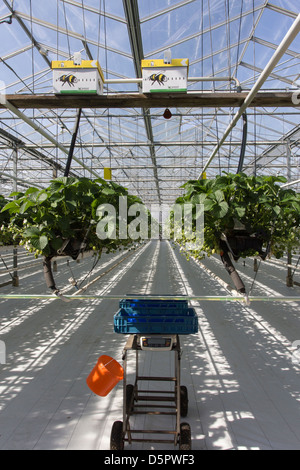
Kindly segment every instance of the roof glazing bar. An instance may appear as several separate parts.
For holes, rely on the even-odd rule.
[[[276,50],[277,46],[276,44],[270,42],[260,38],[253,36],[252,35],[251,40],[254,42]],[[284,54],[291,55],[292,57],[299,58],[300,54],[299,52],[296,52],[289,49],[287,49]]]
[[[273,55],[265,67],[240,108],[227,128],[223,136],[218,144],[215,148],[199,176],[199,180],[202,175],[206,170],[222,145],[227,137],[238,121],[246,109],[251,103],[257,93],[263,84],[277,64],[280,59],[284,54],[286,50],[298,34],[300,30],[300,13],[284,37]]]
[[[192,39],[194,39],[200,36],[210,32],[223,26],[226,26],[228,23],[227,21],[223,21],[221,22],[210,26],[203,30],[188,36],[180,40],[176,41],[175,41],[171,44],[166,45],[163,47],[150,52],[147,54],[145,54],[145,58],[154,55],[158,54],[165,51],[168,48],[176,46],[181,44]],[[245,12],[241,15],[239,14],[229,19],[229,24],[230,23],[235,21],[248,15],[252,15],[257,11],[263,10],[261,5]]]
[[[268,2],[266,3],[266,7],[270,9],[271,10],[278,12],[295,19],[296,18],[297,18],[298,13],[294,12],[290,10],[288,10],[277,5],[272,4]]]
[[[72,5],[85,10],[105,17],[122,23],[126,24],[126,20],[125,19],[121,17],[95,8],[88,5],[86,5],[82,2],[78,2],[73,0],[64,0],[64,3]]]
[[[10,53],[4,56],[1,56],[1,59],[4,61],[8,60],[22,53],[32,49],[33,48],[33,44],[29,44],[29,45],[23,47],[16,51]]]
[[[294,81],[289,79],[285,77],[274,73],[270,73],[269,76],[270,77],[288,84],[291,85],[293,85]],[[259,73],[262,73],[263,69],[245,62],[241,61],[239,65],[249,69]]]
[[[176,9],[180,8],[186,5],[194,2],[196,0],[186,0],[181,2],[180,2],[163,10],[161,10],[153,14],[146,17],[140,19],[140,22],[141,24],[151,20],[165,14],[175,10]]]
[[[85,45],[85,43],[93,45],[98,47],[105,48],[111,52],[122,55],[128,58],[133,59],[131,55],[119,49],[118,50],[107,45],[101,44],[94,40],[86,38],[80,34],[68,29],[55,25],[51,23],[31,16],[25,13],[18,11],[14,11],[13,14],[17,19],[19,18],[42,26],[59,33],[64,34],[79,40]],[[2,0],[5,1],[7,0]],[[49,64],[50,66],[50,61]]]

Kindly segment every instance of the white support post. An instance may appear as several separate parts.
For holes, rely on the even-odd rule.
[[[13,267],[14,269],[12,281],[12,285],[15,287],[19,287],[19,279],[17,267],[18,267],[18,250],[17,246],[14,246],[13,251]],[[16,192],[17,190],[17,169],[18,151],[17,147],[14,147],[13,152],[13,172],[14,176],[13,183],[13,191]]]

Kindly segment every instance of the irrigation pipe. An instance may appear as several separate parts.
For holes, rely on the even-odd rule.
[[[24,270],[30,267],[39,267],[39,265],[41,269],[43,269],[42,260],[40,259],[35,260],[37,261],[28,264],[22,265],[18,267],[8,266],[8,268],[15,271],[19,271]],[[91,257],[94,255],[94,251],[90,250],[81,254],[79,258],[78,257],[76,261],[80,261],[87,258],[87,257]],[[70,258],[67,256],[56,256],[51,259],[51,261],[61,261]],[[0,275],[7,273],[7,268],[6,270],[2,269],[4,270],[0,270]],[[26,254],[27,256],[27,253],[23,253]],[[1,250],[0,253],[1,255]]]
[[[222,302],[231,301],[245,302],[248,300],[243,296],[176,296],[145,295],[147,296],[139,295],[123,295],[118,295],[64,295],[67,299],[74,300],[94,300],[98,299],[107,300],[135,299],[142,300],[150,299],[155,300],[179,300],[202,301],[218,301]],[[6,294],[0,294],[0,299],[12,300],[10,299],[18,300],[32,300],[36,299],[43,300],[51,300],[60,299],[55,295],[42,295]],[[249,301],[268,302],[300,302],[300,296],[288,297],[254,296],[256,297],[249,297]]]
[[[300,179],[297,180],[283,184],[282,186],[281,184],[281,187],[285,187],[300,183]]]
[[[274,267],[279,266],[284,267],[282,268],[289,267],[295,270],[300,270],[300,266],[296,266],[291,264],[278,261],[272,260],[263,260],[266,262],[270,265],[274,265]]]
[[[30,267],[40,267],[42,270],[42,264],[39,262],[32,263],[28,264],[27,264],[23,266],[18,267],[8,266],[6,270],[0,270],[0,275],[4,275],[5,274],[10,270],[15,271],[19,271],[24,270]]]
[[[133,254],[132,250],[130,250],[130,253],[124,257],[105,271],[91,281],[85,286],[74,293],[72,297],[77,297],[81,294],[93,284],[119,265]],[[133,251],[135,251],[141,248],[142,247],[138,247]],[[63,296],[66,297],[68,296]]]
[[[198,260],[192,256],[191,257],[194,262],[199,265],[201,269],[205,271],[210,277],[214,279],[224,288],[231,293],[230,297],[226,296],[225,298],[229,300],[234,300],[242,302],[249,306],[252,301],[258,300],[263,301],[267,301],[267,299],[279,300],[284,298],[285,299],[289,298],[290,299],[296,299],[297,302],[297,297],[272,297],[274,298],[268,297],[252,297],[246,294],[240,294],[230,285],[218,276]],[[209,297],[204,300],[218,300],[220,297]],[[195,297],[193,300],[197,300]],[[221,299],[224,300],[223,296]],[[252,287],[250,291],[251,293]]]
[[[228,283],[224,281],[203,264],[197,260],[193,257],[192,258],[195,263],[199,265],[201,269],[205,271],[210,277],[214,279],[223,287],[227,290],[233,295],[237,295],[237,291],[230,285]],[[240,299],[244,297],[242,296],[238,297],[240,298]]]
[[[188,77],[187,80],[189,82],[203,82],[230,81],[228,82],[234,81],[238,86],[239,84],[238,78],[226,76],[222,77],[212,77],[210,76],[204,77],[198,76],[200,77]],[[143,80],[143,78],[120,78],[116,79],[105,79],[105,84],[130,84],[135,83],[142,84]]]

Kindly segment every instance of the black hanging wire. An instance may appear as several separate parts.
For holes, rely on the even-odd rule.
[[[83,27],[84,35],[85,45],[87,41],[86,37],[86,33],[85,18],[85,11],[84,4],[83,0],[81,1],[82,5],[82,9],[83,21]]]
[[[248,296],[250,296],[252,292],[256,279],[261,263],[261,259],[259,259],[258,265],[256,271],[255,269],[255,274],[250,288]]]
[[[229,0],[224,0],[224,7],[226,22],[226,32],[227,50],[228,72],[228,76],[231,77],[231,53],[230,49],[231,43],[230,28],[229,15]],[[228,155],[228,163],[227,167],[229,173],[230,171],[230,164],[232,148],[232,133],[230,133],[230,139]],[[230,108],[229,115],[231,118],[232,110],[233,108]],[[231,90],[231,82],[230,80],[229,86],[230,92]]]
[[[99,8],[98,31],[98,36],[97,45],[98,43],[97,50],[97,60],[99,63],[100,49],[99,45],[100,46],[101,28],[101,10],[102,0],[99,0]]]
[[[56,13],[57,29],[56,33],[57,49],[57,61],[59,58],[59,0],[57,0]]]
[[[212,74],[213,78],[215,76],[214,63],[213,42],[212,32],[211,15],[211,11],[210,0],[208,0],[208,6],[209,10],[208,14],[209,18],[210,40],[210,46],[211,54],[212,62],[211,60],[212,70]],[[218,109],[216,108],[215,114],[216,134],[217,142],[219,142],[218,121],[217,115],[218,113]],[[221,164],[220,155],[220,151],[218,148],[218,152],[219,170],[221,174]],[[212,83],[213,91],[215,91],[215,87],[214,80]]]
[[[254,140],[255,144],[254,149],[254,176],[256,176],[257,172],[257,159],[256,138],[256,109],[254,106]],[[252,0],[252,22],[253,38],[254,40],[255,26],[255,9],[254,0]],[[255,42],[253,39],[253,79],[255,84],[255,69],[256,63],[255,46]]]
[[[79,128],[81,114],[82,110],[78,108],[77,112],[74,128],[71,142],[65,169],[64,176],[68,177],[73,157],[74,150]],[[64,300],[65,300],[58,289],[57,289],[53,275],[51,263],[52,257],[45,256],[43,262],[44,275],[47,285],[55,294],[60,296]],[[63,0],[63,4],[64,16],[67,34],[67,38],[69,53],[69,57],[71,57],[71,52],[69,39],[68,32],[66,12],[65,4]],[[84,243],[81,243],[81,246],[78,252],[78,257],[84,248]],[[86,238],[89,230],[88,228],[85,238]],[[66,244],[68,244],[70,240],[66,240]],[[58,17],[58,7],[57,9],[57,19]],[[57,38],[58,41],[58,35]]]
[[[34,48],[33,46],[31,50],[32,66],[32,70],[33,84],[32,82],[33,93],[34,95],[35,89],[35,77],[34,58]],[[31,28],[30,32],[32,39],[33,37],[33,26],[32,15],[33,17],[32,8],[32,0],[30,0],[30,28]],[[33,117],[34,115],[34,108],[33,110]]]
[[[246,111],[242,114],[243,124],[243,128],[242,141],[239,160],[237,171],[237,173],[241,173],[243,169],[244,160],[245,156],[245,152],[247,140],[248,128],[248,122],[247,113]],[[236,64],[236,73],[237,75],[237,71],[239,56],[239,49],[240,45],[241,29],[242,16],[243,8],[243,0],[241,1],[240,20],[239,24],[238,43],[237,51]],[[238,94],[242,91],[242,87],[238,85],[237,90]]]
[[[238,173],[242,172],[244,161],[246,145],[247,142],[248,124],[247,114],[245,110],[242,116],[243,122],[243,130],[242,141],[239,160],[237,171],[237,173]],[[239,56],[240,41],[241,35],[242,11],[243,13],[243,0],[241,0],[240,19],[239,23],[238,42],[237,50],[236,63],[236,74],[237,76],[237,71]],[[238,94],[242,91],[242,87],[238,85],[237,90]]]
[[[81,115],[82,111],[81,108],[77,110],[77,112],[73,133],[71,143],[68,154],[68,157],[65,170],[64,176],[67,177],[69,174],[70,169],[72,161],[75,145],[78,133]]]
[[[78,133],[82,111],[81,107],[77,111],[75,123],[72,138],[70,147],[65,171],[64,175],[66,178],[69,174],[70,169],[73,157],[75,145]],[[67,24],[67,20],[66,13],[65,4],[64,0],[63,0],[64,14],[67,33],[68,44],[69,52],[69,56],[71,57],[69,38]],[[82,9],[83,19],[84,39],[86,43],[86,33],[85,20],[84,7],[83,0],[82,1]]]
[[[14,278],[9,269],[9,268],[6,263],[4,259],[0,253],[0,257],[5,267],[9,274],[12,279],[13,281],[14,279]]]
[[[79,289],[86,280],[91,274],[96,267],[100,260],[100,256],[96,257],[95,258],[93,264],[90,270],[82,280],[80,283],[77,283],[76,281],[76,287]]]
[[[293,278],[295,274],[295,272],[297,268],[300,261],[300,257],[299,255],[297,262],[295,266],[295,268],[291,276]]]
[[[69,57],[71,57],[71,51],[69,38],[68,29],[66,13],[66,9],[64,0],[62,0],[63,4],[64,17],[65,23],[66,33],[67,37],[67,41],[68,47]]]
[[[241,173],[243,168],[247,139],[248,126],[247,119],[247,115],[246,111],[242,114],[243,124],[243,131],[241,148],[239,162],[238,166],[237,173]]]
[[[103,4],[104,24],[104,36],[105,56],[106,74],[106,78],[108,78],[108,58],[107,39],[107,35],[106,14],[106,4],[105,0],[103,0]],[[107,109],[108,117],[108,142],[109,166],[111,170],[112,162],[111,139],[111,130],[110,125],[111,121],[110,112],[110,108]],[[107,95],[109,91],[107,86],[107,88]]]
[[[237,72],[239,57],[240,42],[241,34],[241,26],[242,20],[243,4],[243,0],[241,0],[240,18],[239,25],[238,41],[237,46],[236,66],[236,74],[237,76]]]
[[[32,93],[32,89],[26,83],[18,74],[14,69],[13,67],[12,67],[4,60],[0,57],[0,61],[13,73],[24,86],[25,87]]]

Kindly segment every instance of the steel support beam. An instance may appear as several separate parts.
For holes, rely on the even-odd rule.
[[[29,187],[32,185],[32,182],[29,181],[15,176],[12,174],[6,173],[8,172],[2,172],[4,171],[0,170],[0,176],[3,176],[11,180],[15,181],[20,182]],[[43,189],[43,187],[41,185],[37,184],[33,185],[41,189]]]
[[[248,96],[247,92],[235,93],[237,92],[210,92],[196,93],[189,92],[187,93],[177,93],[154,94],[148,95],[140,93],[134,93],[85,96],[83,95],[63,95],[19,94],[7,94],[6,98],[14,107],[22,109],[76,109],[80,108],[84,109],[131,108],[140,108],[144,109],[155,108],[213,108],[224,108],[239,107],[243,105]],[[251,102],[251,107],[297,107],[292,103],[293,92],[261,92],[256,95]],[[0,109],[5,107],[0,103]]]
[[[0,142],[2,137],[8,143],[6,148],[11,149],[16,147],[22,150],[30,155],[32,161],[32,157],[37,160],[45,163],[46,164],[63,173],[65,168],[59,163],[54,160],[49,156],[45,155],[37,149],[26,148],[26,144],[21,140],[12,135],[8,132],[0,128]],[[76,175],[70,172],[70,176],[74,176]],[[3,148],[1,144],[0,143],[0,148]],[[31,168],[35,171],[38,169]],[[21,160],[24,161],[24,158]]]
[[[37,132],[43,136],[47,140],[51,142],[54,146],[58,148],[68,156],[69,152],[67,148],[61,144],[50,134],[43,128],[38,125],[31,119],[27,117],[24,113],[20,111],[2,96],[0,95],[0,103],[15,115],[22,120]],[[72,158],[85,169],[98,178],[99,175],[92,170],[92,169],[88,167],[81,161],[75,157]]]

